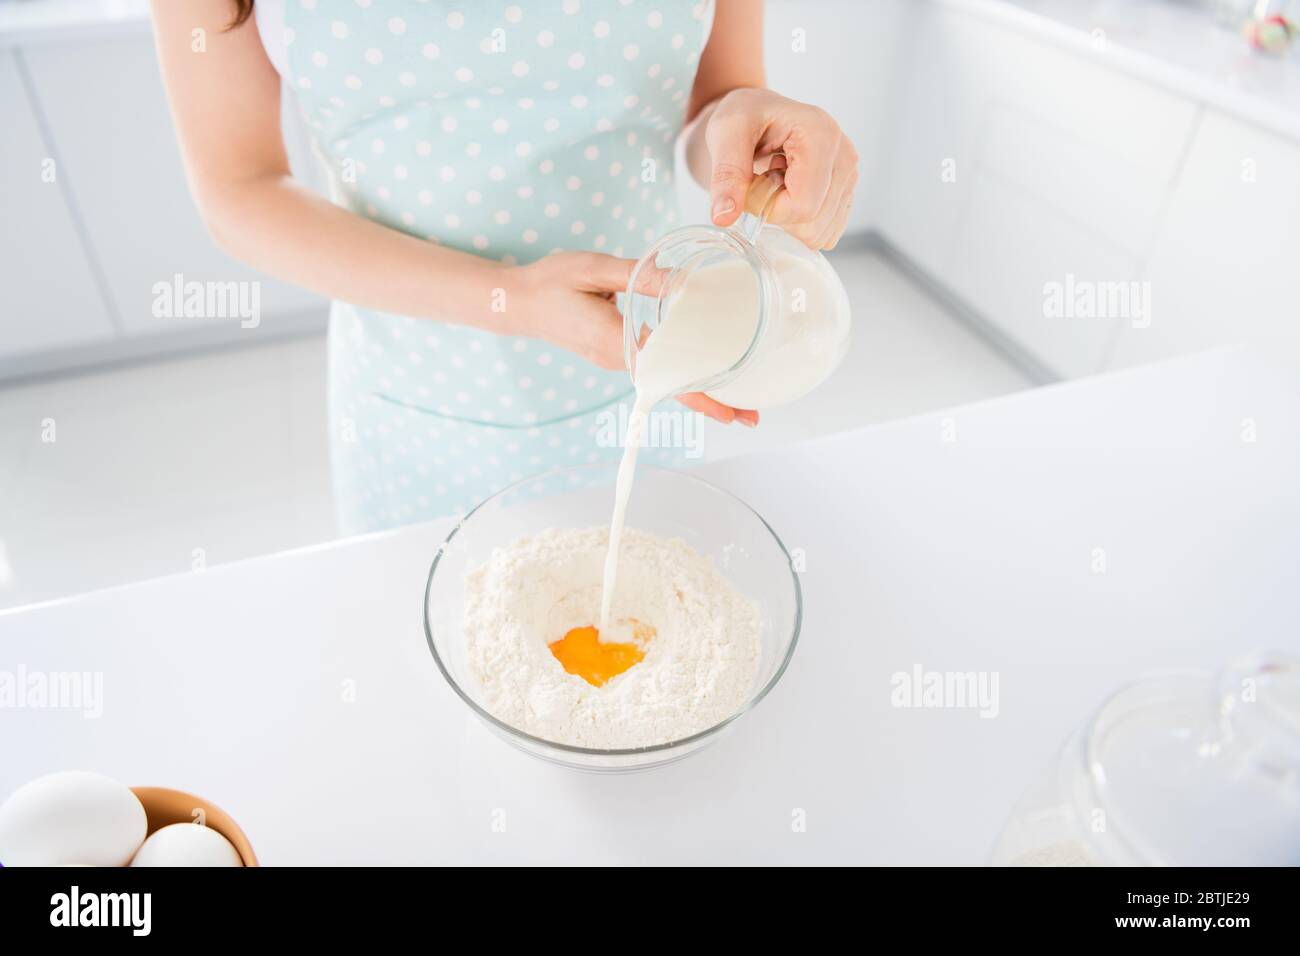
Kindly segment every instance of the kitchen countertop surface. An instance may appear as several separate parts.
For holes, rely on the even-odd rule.
[[[750,502],[806,560],[804,630],[791,667],[773,693],[716,744],[683,762],[644,774],[601,778],[554,767],[512,749],[479,724],[442,680],[426,647],[420,614],[428,563],[450,524],[437,522],[0,613],[0,672],[102,672],[103,715],[27,707],[0,710],[0,797],[32,777],[59,769],[92,768],[134,785],[168,785],[210,798],[240,821],[265,864],[504,862],[692,863],[759,862],[981,863],[1018,795],[1067,734],[1119,683],[1162,668],[1210,667],[1257,647],[1296,648],[1300,619],[1300,382],[1245,350],[1228,350],[1046,388],[705,466],[701,473]],[[891,675],[916,669],[997,673],[996,717],[970,710],[891,707]]]

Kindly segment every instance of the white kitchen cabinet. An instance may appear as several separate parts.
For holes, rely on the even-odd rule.
[[[967,302],[1057,375],[1070,379],[1102,368],[1110,343],[1125,318],[1112,315],[1063,314],[1047,310],[1045,287],[1051,282],[1064,297],[1065,288],[1088,283],[1141,281],[1141,269],[1138,257],[1002,180],[990,176],[980,180],[972,194],[946,277]]]
[[[3,146],[0,150],[0,372],[26,355],[45,350],[88,345],[112,338],[115,329],[102,301],[67,204],[68,176],[57,164],[28,101],[15,53],[0,49],[0,115],[4,123]],[[52,183],[42,176],[53,171]]]
[[[1119,334],[1110,365],[1121,367],[1215,346],[1245,341],[1272,354],[1300,355],[1300,144],[1218,112],[1206,111],[1146,270],[1152,289],[1153,315],[1149,328],[1124,328]]]
[[[1043,314],[1044,285],[1074,279],[1095,284],[1138,280],[1195,124],[1197,104],[1043,40],[989,20],[957,5],[927,4],[915,10],[899,85],[899,113],[884,169],[888,190],[881,203],[880,228],[890,241],[980,314],[1056,373],[1069,377],[1102,369],[1119,319],[1051,319]]]
[[[143,31],[66,43],[39,44],[25,51],[40,101],[74,183],[86,230],[102,263],[112,301],[126,334],[131,337],[185,335],[207,326],[221,326],[232,338],[273,330],[279,317],[323,307],[320,297],[261,275],[218,250],[205,230],[187,187],[150,33]],[[178,273],[188,281],[259,282],[262,324],[257,331],[239,329],[239,319],[156,318],[153,309],[155,283],[169,281]]]

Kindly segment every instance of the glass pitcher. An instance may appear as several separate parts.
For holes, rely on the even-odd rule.
[[[1225,669],[1220,675],[1181,674],[1135,683],[1117,692],[1063,748],[1056,761],[1022,797],[994,847],[990,860],[993,865],[1049,866],[1090,865],[1300,866],[1300,658],[1281,654],[1259,654]]]
[[[824,256],[766,220],[777,196],[784,187],[784,172],[777,170],[757,176],[747,192],[744,214],[733,226],[694,225],[676,229],[659,239],[637,264],[622,300],[625,361],[635,383],[638,356],[657,328],[717,270],[731,268],[729,295],[718,307],[736,310],[744,319],[729,351],[678,392],[702,391],[724,404],[743,409],[768,409],[800,398],[830,376],[848,351],[851,335],[850,307],[844,286]]]

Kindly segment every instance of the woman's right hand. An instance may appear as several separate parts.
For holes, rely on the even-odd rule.
[[[505,310],[512,333],[539,338],[575,354],[600,367],[611,370],[624,370],[622,318],[616,305],[615,295],[626,290],[636,261],[590,252],[559,252],[511,270],[511,283],[506,288]],[[752,427],[758,423],[757,411],[732,409],[699,392],[680,395],[677,400],[688,407],[725,424],[737,421]]]

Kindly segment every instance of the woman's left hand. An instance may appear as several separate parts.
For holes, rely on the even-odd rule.
[[[769,218],[814,249],[832,249],[844,232],[858,175],[858,153],[833,118],[822,109],[786,98],[767,89],[734,89],[719,100],[708,117],[704,132],[711,165],[710,184],[712,222],[723,227],[732,224],[744,209],[746,191],[757,169],[785,166],[785,189],[775,200]]]

